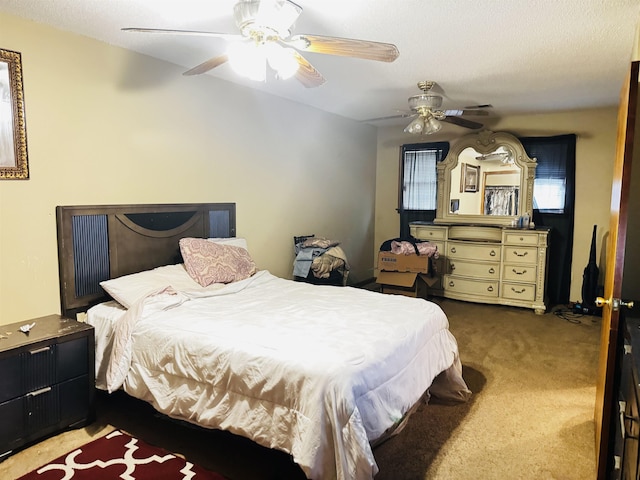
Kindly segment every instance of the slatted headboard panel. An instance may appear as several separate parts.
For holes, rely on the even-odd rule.
[[[162,204],[83,206],[60,206],[56,208],[61,306],[62,314],[74,318],[77,312],[85,310],[94,304],[105,299],[105,293],[99,285],[101,281],[169,264],[181,263],[178,240],[184,237],[232,237],[236,235],[236,215],[234,203],[199,203],[195,204]]]

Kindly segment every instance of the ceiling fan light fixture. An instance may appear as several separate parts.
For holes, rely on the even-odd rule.
[[[229,63],[232,68],[237,74],[255,81],[266,81],[266,70],[267,58],[265,49],[263,45],[250,42],[235,42],[229,45],[228,53]]]
[[[295,56],[295,50],[288,48],[284,48],[277,44],[271,42],[265,45],[267,52],[267,60],[270,67],[276,71],[278,78],[283,79],[291,78],[298,70],[299,64]]]
[[[442,97],[437,95],[429,94],[418,94],[420,95],[415,95],[408,98],[408,102],[409,106],[412,110],[417,110],[421,108],[425,108],[434,109],[440,108],[442,104]]]
[[[425,126],[425,120],[423,116],[417,116],[411,123],[405,127],[404,132],[411,134],[420,134],[424,132]]]
[[[405,133],[414,134],[424,134],[428,135],[436,133],[442,128],[442,124],[427,111],[422,111],[424,112],[417,116],[404,130]]]
[[[234,17],[237,27],[247,36],[251,36],[252,32],[256,31],[260,31],[268,37],[268,33],[285,38],[291,34],[291,29],[293,25],[302,12],[302,8],[289,0],[239,0],[234,7]]]
[[[442,124],[432,116],[425,121],[425,126],[424,133],[427,134],[433,134],[437,132],[442,128]]]

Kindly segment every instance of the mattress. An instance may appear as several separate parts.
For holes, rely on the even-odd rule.
[[[407,411],[426,393],[438,375],[448,381],[437,390],[450,398],[465,400],[470,394],[462,378],[456,340],[448,329],[448,319],[438,305],[421,299],[390,295],[348,287],[318,286],[279,278],[262,270],[250,278],[204,294],[200,293],[167,291],[148,297],[128,311],[113,301],[90,308],[87,321],[96,328],[96,381],[99,388],[111,390],[122,387],[127,393],[150,403],[163,414],[209,428],[223,429],[249,438],[264,446],[289,452],[309,478],[371,479],[378,471],[370,444],[400,422]]]

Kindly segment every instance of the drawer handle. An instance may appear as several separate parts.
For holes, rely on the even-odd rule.
[[[639,439],[638,435],[632,435],[625,425],[624,434],[625,432],[625,438],[635,439],[635,440]],[[639,419],[636,417],[624,414],[624,419],[629,421],[631,423],[637,423]]]
[[[451,248],[451,253],[456,253],[456,248],[454,247]]]
[[[50,346],[46,346],[38,349],[32,350],[31,350],[28,352],[32,355],[45,352],[50,350],[51,348]]]
[[[496,256],[496,252],[493,250],[491,250],[490,255],[490,256],[494,257]]]
[[[493,274],[495,273],[495,270],[492,266],[488,271],[488,273]]]
[[[519,257],[523,257],[527,255],[528,253],[528,251],[523,252],[525,253],[520,254],[516,251],[514,251],[513,254]]]
[[[450,270],[453,271],[454,271],[456,267],[455,268],[455,264],[451,263],[450,266]]]
[[[454,287],[455,285],[456,284],[452,281],[450,281],[449,284],[450,287]]]
[[[516,274],[517,275],[521,275],[526,274],[527,270],[526,269],[521,272],[516,271],[515,267],[513,270],[512,268],[512,272]]]
[[[513,287],[511,287],[511,289],[514,293],[519,294],[521,294],[525,292],[526,290],[526,288],[524,288],[521,290],[517,290]]]
[[[32,392],[30,392],[26,395],[33,397],[46,393],[50,391],[51,391],[51,387],[46,387]]]
[[[488,286],[487,289],[488,292],[493,292],[493,290],[494,290],[492,286]]]

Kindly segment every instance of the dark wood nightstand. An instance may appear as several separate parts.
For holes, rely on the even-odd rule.
[[[14,450],[41,438],[68,428],[79,428],[94,420],[95,368],[94,364],[95,344],[94,330],[92,326],[56,315],[51,315],[17,323],[0,325],[0,461]],[[20,331],[20,326],[35,323],[28,334]]]

